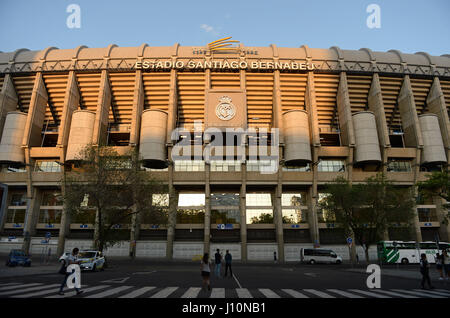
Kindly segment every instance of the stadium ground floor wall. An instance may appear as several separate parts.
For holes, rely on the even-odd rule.
[[[204,252],[204,246],[203,242],[179,242],[175,241],[173,245],[173,260],[191,260],[195,261],[200,259]],[[167,256],[167,241],[136,241],[136,257],[154,259],[165,259]],[[274,252],[279,256],[278,243],[247,243],[247,256],[249,261],[274,261]],[[53,257],[60,257],[57,254],[58,238],[51,238],[48,243],[42,243],[42,238],[32,237],[31,244],[30,252],[36,263],[48,256]],[[241,261],[242,247],[240,243],[211,243],[209,252],[211,258],[218,248],[223,254],[228,249],[236,261]],[[313,243],[304,243],[298,244],[292,243],[284,244],[285,262],[300,262],[300,248],[313,248]],[[106,249],[104,253],[106,256],[121,257],[126,257],[129,255],[130,245],[130,241],[122,241]],[[93,240],[87,239],[66,239],[64,251],[70,251],[76,247],[80,249],[91,249],[93,244]],[[22,249],[23,238],[18,238],[8,242],[8,238],[2,237],[0,243],[0,253],[4,254],[8,253],[11,249]],[[326,244],[319,247],[331,249],[345,260],[349,260],[349,249],[347,245],[343,244]],[[377,256],[376,247],[374,246],[369,249],[370,260],[377,260]],[[364,260],[364,251],[359,245],[356,250],[360,260]]]

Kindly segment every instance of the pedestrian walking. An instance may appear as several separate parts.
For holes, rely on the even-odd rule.
[[[438,271],[440,276],[439,279],[439,280],[443,280],[444,279],[443,272],[442,255],[438,254],[440,253],[438,252],[435,257],[435,261],[437,270]]]
[[[233,276],[232,271],[231,264],[232,260],[232,256],[229,252],[229,250],[226,250],[225,259],[225,277],[227,277],[228,270],[229,268],[230,273],[230,277],[232,277]]]
[[[217,251],[215,254],[215,275],[219,278],[220,278],[221,272],[222,254],[221,256],[220,251],[218,248]]]
[[[60,287],[59,295],[64,295],[63,289],[66,284],[68,277],[73,273],[67,273],[67,267],[71,264],[79,264],[79,261],[77,260],[78,256],[79,249],[78,248],[74,248],[71,255],[68,255],[63,261],[62,268],[60,269],[60,273],[64,274],[65,276],[63,281]],[[75,288],[77,295],[82,293],[84,291],[76,287]]]
[[[450,275],[450,258],[448,254],[447,250],[443,250],[442,257],[443,270],[444,270],[446,278],[444,279],[448,280]]]
[[[422,279],[421,284],[422,289],[425,289],[425,282],[427,283],[430,289],[431,289],[435,288],[431,285],[431,280],[429,275],[429,271],[430,265],[428,261],[427,262],[426,254],[422,253],[421,255],[420,266],[420,271],[422,275]]]
[[[206,289],[206,285],[209,291],[210,289],[211,291],[210,282],[210,273],[209,254],[207,253],[205,253],[202,259],[201,264],[201,275],[203,280],[202,285],[202,289]]]

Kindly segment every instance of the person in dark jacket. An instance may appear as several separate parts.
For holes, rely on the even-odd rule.
[[[232,256],[229,252],[229,250],[226,250],[225,259],[225,277],[227,276],[228,270],[229,268],[230,272],[230,277],[233,277],[231,265],[232,260]]]
[[[435,288],[431,285],[431,280],[429,275],[429,271],[430,265],[427,260],[426,254],[422,253],[421,255],[420,266],[420,271],[422,275],[422,279],[421,284],[422,289],[425,289],[425,283],[426,281],[428,285],[430,289],[431,289]]]
[[[219,249],[217,249],[217,252],[215,254],[215,273],[218,278],[220,278],[221,274],[221,270],[222,256]]]

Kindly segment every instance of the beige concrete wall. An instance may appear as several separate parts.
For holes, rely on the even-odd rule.
[[[15,111],[18,105],[18,97],[15,90],[11,75],[10,74],[6,74],[3,80],[3,85],[0,91],[0,140],[2,135],[7,113],[11,111]]]

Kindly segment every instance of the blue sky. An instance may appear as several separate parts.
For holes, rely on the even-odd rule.
[[[273,43],[280,47],[298,47],[304,44],[314,48],[328,48],[335,45],[343,49],[357,49],[368,47],[375,51],[399,50],[405,53],[424,51],[434,55],[450,54],[450,0],[444,0],[345,0],[340,1],[324,0],[313,1],[295,0],[229,0],[225,1],[183,0],[149,1],[137,0],[41,0],[37,1],[11,0],[0,0],[0,51],[7,52],[22,48],[40,50],[52,45],[62,49],[73,48],[83,44],[92,47],[105,47],[112,43],[122,46],[138,46],[145,42],[152,46],[170,46],[176,43],[188,46],[202,46],[221,37],[230,36],[248,46],[267,46]],[[368,15],[366,9],[369,4],[378,4],[381,10],[381,28],[368,29],[366,22]],[[78,4],[81,9],[81,28],[67,28],[66,21],[69,15],[65,10],[69,4]]]

